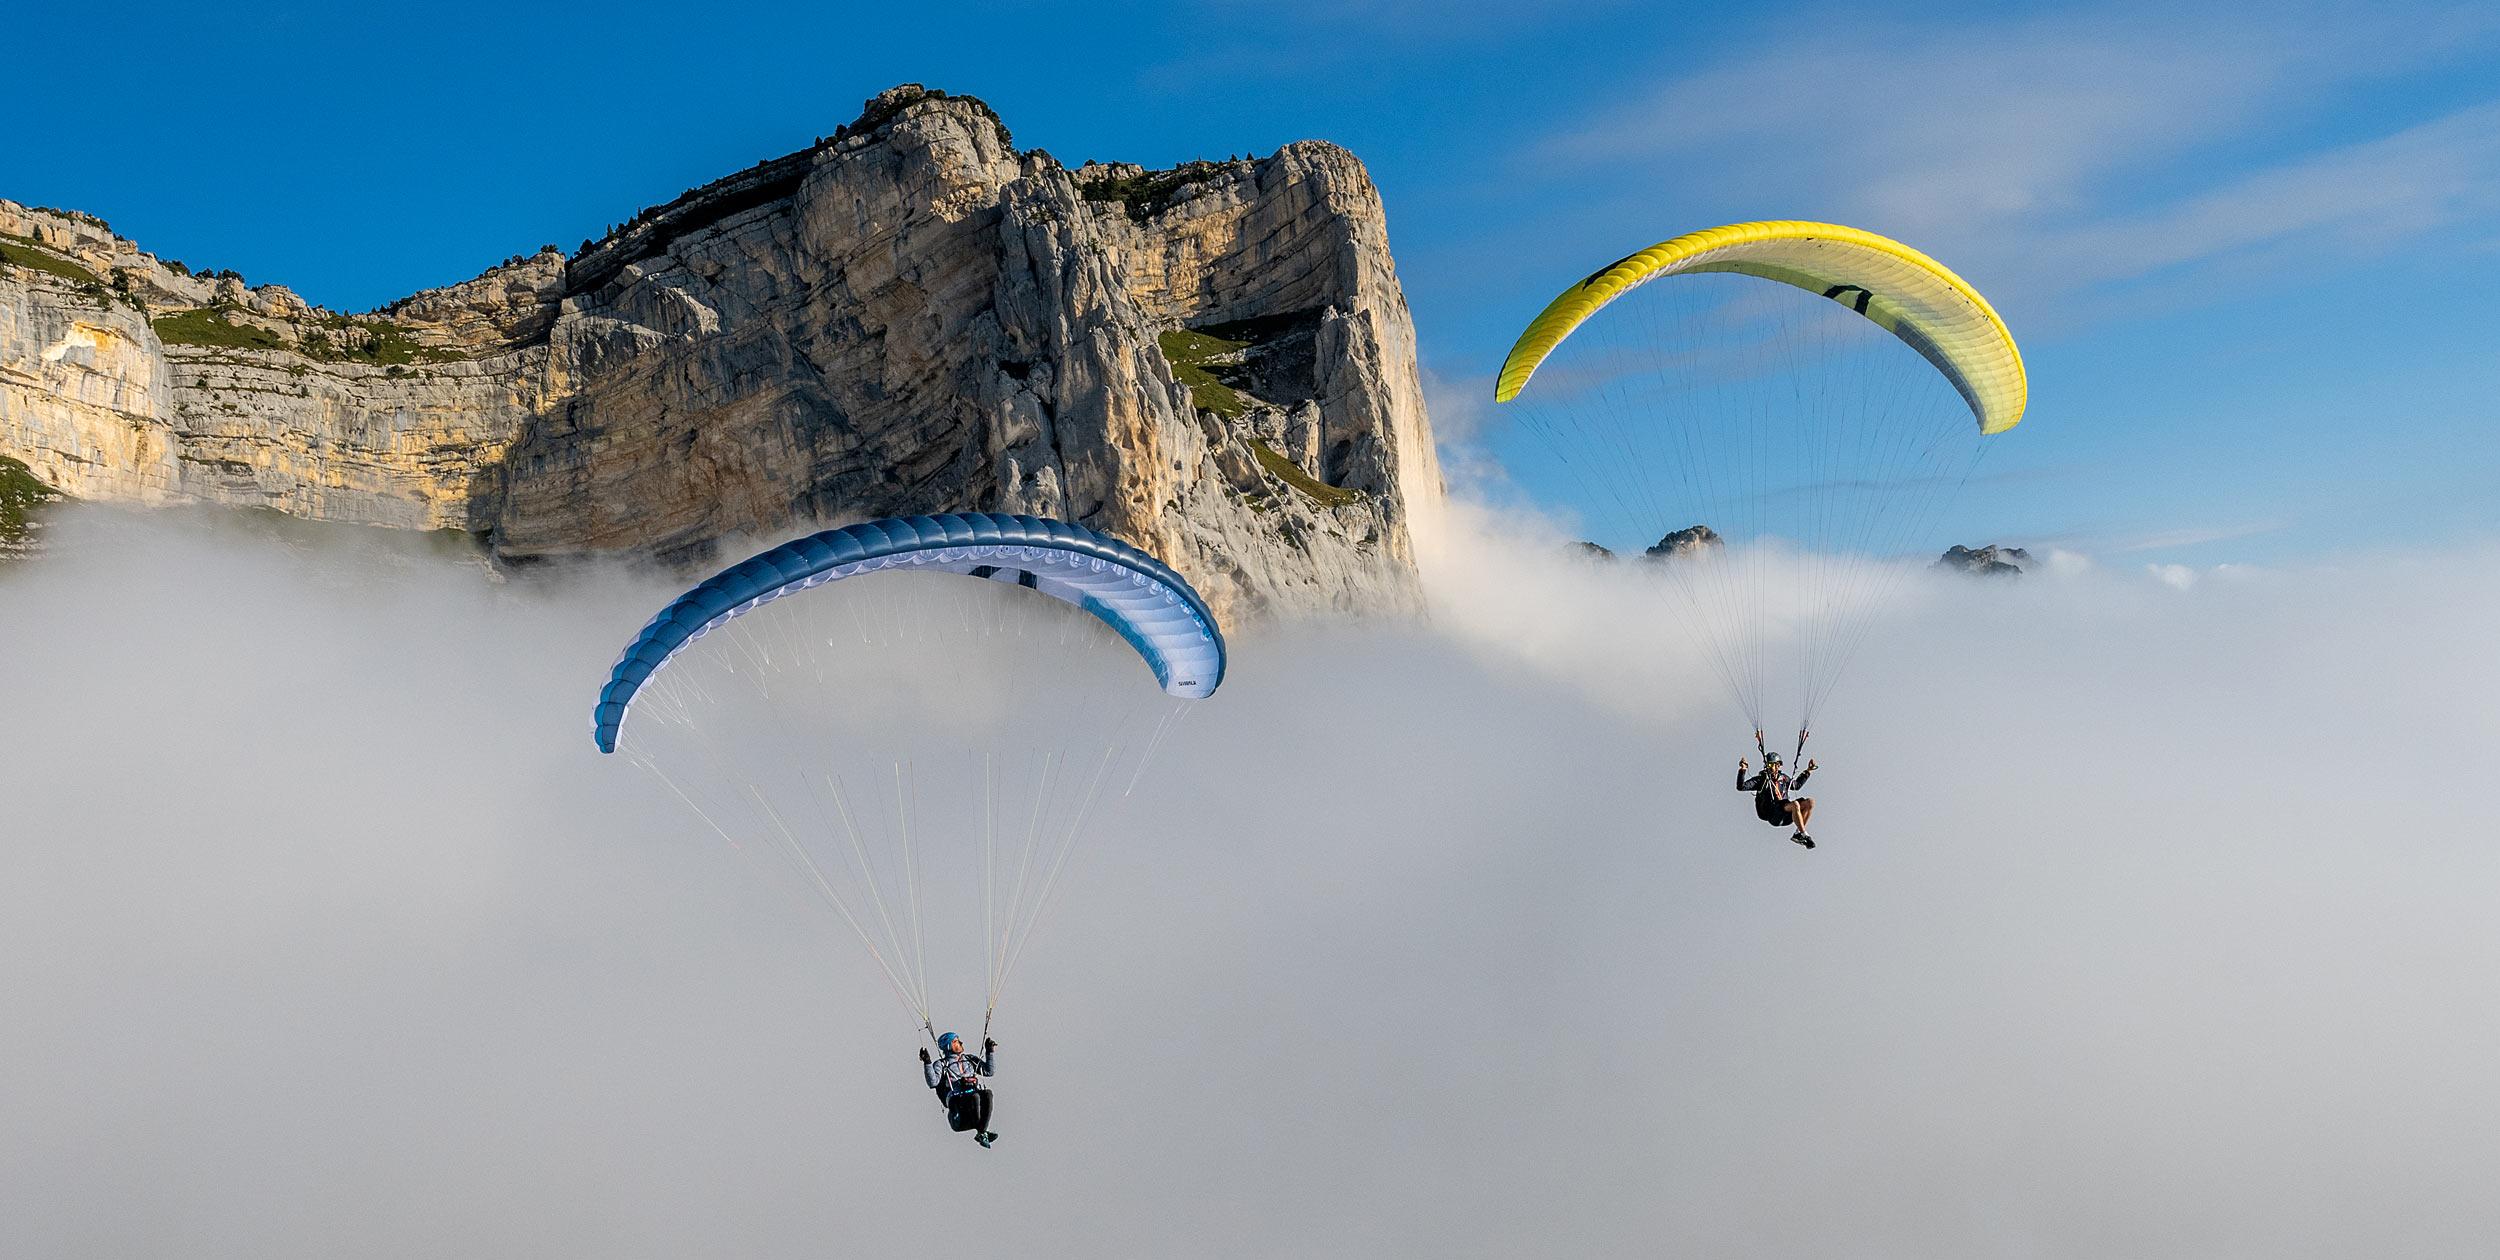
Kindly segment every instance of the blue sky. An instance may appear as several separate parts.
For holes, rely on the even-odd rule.
[[[0,196],[98,213],[148,249],[354,310],[465,277],[544,242],[571,245],[676,192],[829,133],[878,88],[915,80],[989,99],[1026,147],[1158,165],[1330,138],[1365,158],[1382,190],[1453,468],[1498,469],[1521,436],[1478,399],[1514,331],[1567,279],[1681,230],[1758,217],[1830,218],[1898,236],[1941,258],[1991,295],[2025,344],[2034,404],[1948,522],[1957,535],[2050,543],[2152,563],[2279,563],[2495,532],[2500,317],[2500,11],[2491,6],[1947,5],[1925,7],[1337,3],[923,6],[442,5],[425,8],[114,6],[108,21],[50,29],[0,90],[16,120],[0,152]],[[1494,486],[1570,508],[1560,486]]]

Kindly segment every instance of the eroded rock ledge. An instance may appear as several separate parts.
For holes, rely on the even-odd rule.
[[[956,509],[1030,512],[1084,521],[1167,557],[1226,615],[1416,607],[1410,531],[1442,494],[1417,375],[1413,328],[1393,269],[1378,195],[1357,159],[1325,142],[1163,172],[1097,164],[1071,171],[1042,151],[1021,151],[985,103],[908,86],[883,93],[837,134],[649,209],[571,255],[548,245],[476,277],[352,317],[309,306],[286,289],[157,259],[87,215],[0,203],[0,452],[75,499],[265,507],[308,519],[477,533],[506,566],[623,554],[696,567],[718,560],[723,540],[765,541],[817,523]]]

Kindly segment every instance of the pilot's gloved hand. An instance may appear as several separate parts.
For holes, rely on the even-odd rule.
[[[931,1054],[927,1047],[921,1047],[919,1050],[919,1059],[925,1065],[932,1062]]]
[[[985,1052],[994,1052],[998,1043],[993,1039],[985,1037],[983,1044]]]

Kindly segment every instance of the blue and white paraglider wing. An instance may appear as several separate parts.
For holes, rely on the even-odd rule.
[[[943,572],[1019,585],[1086,610],[1118,632],[1149,666],[1162,690],[1177,698],[1201,699],[1215,692],[1226,670],[1226,648],[1215,618],[1189,582],[1163,563],[1133,546],[1073,523],[1024,515],[969,513],[887,519],[838,528],[780,545],[714,575],[674,600],[647,624],[618,660],[594,710],[594,737],[601,752],[614,752],[622,725],[636,695],[655,674],[695,640],[758,606],[792,593],[866,573],[897,570]]]

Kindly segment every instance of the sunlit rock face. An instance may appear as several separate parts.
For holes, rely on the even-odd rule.
[[[986,104],[905,87],[882,94],[832,138],[697,189],[566,255],[551,245],[466,281],[351,318],[307,305],[283,287],[188,273],[81,216],[0,203],[13,263],[0,278],[0,450],[77,499],[260,506],[312,519],[481,534],[504,563],[524,566],[623,554],[696,568],[723,560],[724,541],[763,542],[820,523],[951,509],[1023,512],[1078,520],[1159,554],[1197,583],[1221,616],[1414,608],[1413,531],[1436,517],[1442,491],[1419,385],[1412,324],[1393,269],[1379,197],[1358,160],[1324,142],[1167,172],[1095,164],[1072,172],[1042,151],[1019,151]]]

